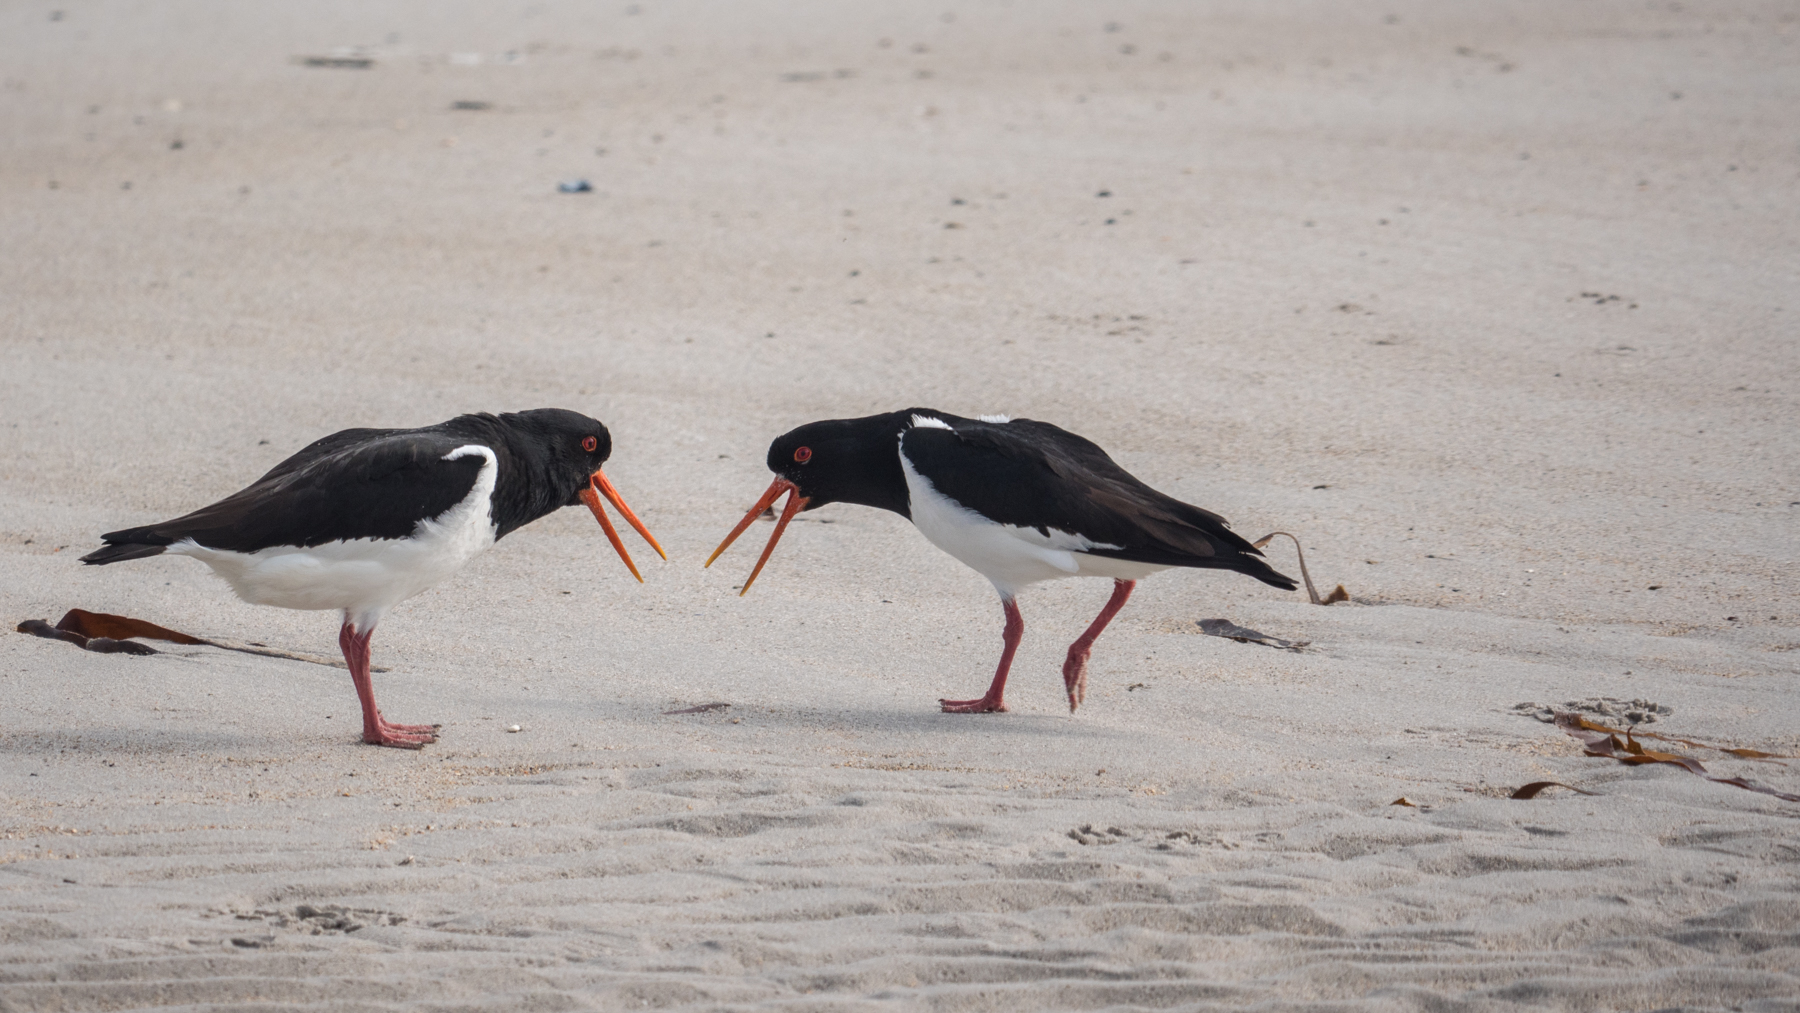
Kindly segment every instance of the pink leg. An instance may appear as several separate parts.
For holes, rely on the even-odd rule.
[[[376,706],[369,670],[372,629],[358,633],[347,618],[340,631],[340,644],[362,707],[364,722],[363,741],[368,744],[415,749],[436,740],[436,726],[391,724],[384,719]]]
[[[1070,646],[1063,669],[1063,674],[1072,714],[1085,699],[1086,679],[1086,665],[1093,642],[1125,604],[1135,587],[1135,581],[1115,580],[1115,588],[1109,601],[1082,636]]]
[[[953,701],[941,699],[940,704],[943,712],[960,713],[980,713],[1003,712],[1007,710],[1003,701],[1003,692],[1008,673],[1023,632],[1023,621],[1015,600],[1011,597],[1003,597],[1003,606],[1006,619],[1003,633],[1004,649],[996,672],[985,696],[974,700]]]

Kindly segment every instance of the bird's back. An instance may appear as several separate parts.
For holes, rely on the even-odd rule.
[[[419,430],[348,429],[322,438],[276,465],[254,483],[217,502],[165,522],[103,534],[104,547],[82,559],[99,565],[158,554],[172,544],[189,540],[207,548],[247,553],[278,546],[311,547],[337,541],[408,538],[421,521],[441,515],[467,498],[488,458],[473,454],[446,461],[445,456],[468,442],[467,437],[433,427]]]
[[[1098,444],[1049,423],[1026,419],[995,422],[938,415],[950,427],[922,426],[907,430],[902,445],[906,458],[944,495],[995,522],[1039,531],[1048,537],[1053,530],[1079,536],[1093,545],[1082,550],[1086,554],[1158,566],[1229,569],[1291,591],[1296,583],[1268,566],[1257,549],[1233,531],[1220,515],[1161,493],[1121,468]]]

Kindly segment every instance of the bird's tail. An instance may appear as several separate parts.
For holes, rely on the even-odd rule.
[[[1275,570],[1258,555],[1242,553],[1230,559],[1229,568],[1281,589],[1290,591],[1297,590],[1298,586],[1293,579]]]
[[[100,565],[149,557],[164,553],[168,543],[154,544],[143,542],[121,541],[112,541],[115,535],[123,535],[129,533],[116,533],[112,535],[102,535],[108,544],[82,557],[81,562],[91,565]]]

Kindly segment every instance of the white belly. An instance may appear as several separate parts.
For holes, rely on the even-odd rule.
[[[909,490],[911,520],[924,536],[936,546],[987,577],[1003,597],[1012,597],[1023,586],[1042,581],[1080,576],[1135,580],[1169,567],[1092,555],[1083,550],[1116,547],[1096,543],[1081,535],[1050,529],[1047,535],[1035,529],[997,523],[938,492],[929,480],[917,472],[902,451],[900,457]]]
[[[436,518],[421,521],[408,538],[340,540],[309,547],[277,546],[248,553],[207,548],[188,538],[169,546],[165,552],[194,557],[206,563],[246,602],[302,610],[345,610],[358,629],[371,629],[386,610],[447,578],[494,543],[496,530],[491,518],[490,500],[498,467],[493,452],[486,447],[470,446],[453,451],[446,460],[477,453],[487,459],[466,499]]]

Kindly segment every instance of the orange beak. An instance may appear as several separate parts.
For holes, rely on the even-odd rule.
[[[611,543],[632,574],[642,583],[643,579],[633,563],[618,534],[601,505],[600,499],[603,495],[629,524],[666,560],[666,553],[640,520],[626,504],[602,471],[598,470],[591,475],[589,487],[582,490],[579,495],[597,519]]]
[[[767,510],[782,493],[786,492],[790,494],[772,534],[755,567],[740,592],[740,596],[746,594],[770,557],[778,541],[795,514],[805,507],[809,500],[800,495],[798,487],[788,480],[778,477],[744,517],[725,538],[705,563],[709,567],[757,517]]]

